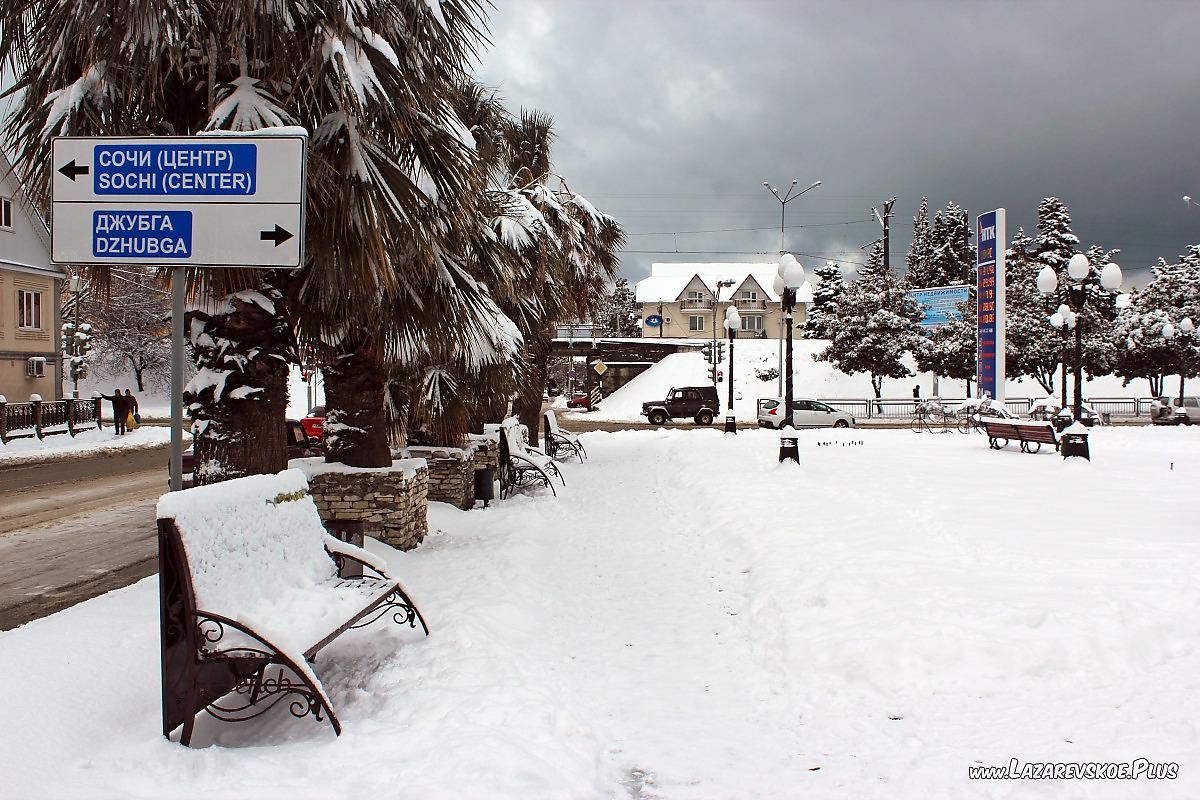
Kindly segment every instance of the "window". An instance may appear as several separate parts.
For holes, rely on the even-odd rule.
[[[761,332],[763,329],[763,317],[759,315],[751,315],[742,318],[742,329],[746,331],[757,332]]]
[[[689,330],[694,332],[699,331],[704,331],[705,329],[704,322],[705,320],[703,316],[699,315],[694,315],[689,317]]]
[[[13,230],[13,210],[11,198],[5,197],[0,197],[0,229]]]
[[[18,290],[17,294],[18,306],[18,328],[25,330],[41,330],[41,292]]]
[[[746,300],[758,300],[758,294],[756,290],[742,290],[742,298]]]
[[[707,299],[705,293],[701,291],[688,291],[686,299],[696,301]]]

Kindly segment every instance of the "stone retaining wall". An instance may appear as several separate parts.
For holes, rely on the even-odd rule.
[[[466,510],[472,509],[474,502],[473,468],[470,451],[456,448],[438,447],[409,447],[404,452],[406,456],[425,460],[428,465],[428,497],[430,501],[445,502]]]
[[[409,550],[419,546],[427,532],[427,502],[430,470],[421,459],[396,461],[391,468],[359,469],[324,463],[322,458],[292,460],[291,465],[305,471],[309,476],[311,494],[323,520],[361,520],[365,526],[365,532],[398,549]]]

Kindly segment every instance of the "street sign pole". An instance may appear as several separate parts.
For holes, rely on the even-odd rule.
[[[172,288],[170,489],[182,489],[184,336],[187,267],[297,269],[303,264],[307,134],[299,129],[279,129],[271,133],[216,135],[192,137],[56,137],[52,144],[52,262],[62,264],[169,266]]]
[[[184,363],[184,325],[186,268],[177,266],[172,268],[171,280],[172,288],[171,390],[171,437],[170,460],[170,491],[179,491],[182,487],[182,463],[183,441],[182,402]]]

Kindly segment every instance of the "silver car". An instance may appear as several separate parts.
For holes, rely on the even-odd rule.
[[[819,401],[811,399],[793,399],[792,404],[793,425],[797,428],[849,428],[855,426],[855,418],[849,414]],[[779,398],[763,398],[758,400],[757,409],[758,426],[779,429],[784,421],[783,408],[783,400]]]
[[[1181,424],[1185,425],[1200,424],[1200,398],[1195,397],[1173,398],[1164,397],[1155,399],[1151,406],[1151,421],[1155,424]]]

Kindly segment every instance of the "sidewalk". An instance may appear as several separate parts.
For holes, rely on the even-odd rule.
[[[21,439],[0,445],[0,471],[14,467],[53,463],[167,446],[171,435],[168,428],[151,425],[141,427],[123,436],[116,436],[111,427],[90,430],[73,437],[65,434],[50,436],[44,439]]]

